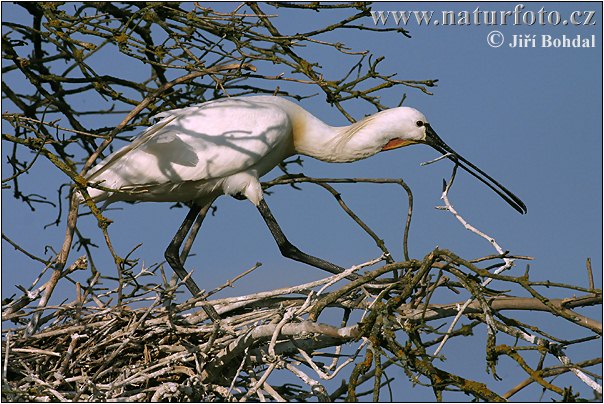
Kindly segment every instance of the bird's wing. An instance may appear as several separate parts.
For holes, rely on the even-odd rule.
[[[287,156],[270,154],[276,149],[287,148],[292,141],[290,120],[286,112],[274,103],[258,101],[253,98],[235,98],[214,101],[161,114],[163,119],[140,134],[133,142],[109,156],[91,171],[88,181],[102,181],[104,186],[116,189],[126,186],[172,183],[220,178],[247,170],[254,166],[267,164],[273,167]]]

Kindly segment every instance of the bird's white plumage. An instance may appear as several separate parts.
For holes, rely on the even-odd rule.
[[[91,170],[87,178],[89,184],[99,184],[111,191],[90,187],[87,191],[95,201],[115,202],[119,200],[180,202],[193,201],[202,206],[222,194],[242,194],[257,206],[262,201],[263,195],[259,179],[289,156],[298,153],[329,162],[352,162],[372,156],[381,151],[394,149],[417,143],[423,143],[431,146],[488,186],[519,212],[526,213],[526,206],[520,199],[491,177],[450,148],[435,132],[422,113],[412,108],[400,107],[378,112],[349,126],[333,127],[326,124],[293,102],[275,96],[253,96],[222,99],[159,114],[160,121],[140,134],[132,143],[110,155]]]
[[[159,114],[160,121],[143,132],[130,144],[108,156],[90,171],[88,181],[116,191],[112,192],[89,188],[89,193],[95,201],[139,200],[144,201],[196,201],[201,204],[221,194],[242,194],[256,205],[263,198],[259,178],[292,154],[299,153],[330,162],[346,162],[358,160],[376,154],[394,137],[420,141],[425,135],[425,131],[416,125],[417,120],[426,120],[421,113],[411,108],[402,107],[380,112],[349,126],[332,128],[294,103],[279,97],[267,96],[253,96],[222,99]]]
[[[107,157],[91,171],[88,179],[91,183],[100,181],[103,187],[129,192],[109,194],[103,191],[90,189],[91,196],[99,201],[104,199],[162,201],[185,201],[202,198],[215,193],[243,194],[256,204],[262,196],[257,179],[294,152],[291,136],[282,136],[292,131],[290,119],[286,112],[272,104],[253,99],[235,98],[214,101],[161,114],[159,122],[142,133],[129,145]]]

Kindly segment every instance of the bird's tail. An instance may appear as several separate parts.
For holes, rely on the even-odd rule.
[[[92,187],[88,187],[86,191],[92,200],[96,203],[105,201],[109,200],[112,193],[107,191]],[[76,199],[79,204],[84,204],[85,199],[82,193],[78,188],[73,192],[76,192]],[[102,183],[99,185],[103,185]],[[90,184],[90,179],[89,182]]]

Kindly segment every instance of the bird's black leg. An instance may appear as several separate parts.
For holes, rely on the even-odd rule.
[[[202,207],[196,204],[192,205],[189,212],[166,250],[164,255],[168,263],[181,280],[184,280],[185,285],[194,297],[198,296],[202,292],[191,276],[187,277],[188,273],[184,267],[184,263],[188,255],[192,243],[203,221],[203,220],[213,201],[211,201]],[[212,321],[220,321],[219,315],[211,305],[206,303],[201,306]],[[187,235],[194,225],[195,225],[181,255],[180,250],[181,246]]]
[[[259,211],[271,232],[283,256],[324,270],[337,275],[345,270],[341,267],[319,258],[307,254],[301,251],[290,242],[286,237],[276,221],[264,199],[262,199],[257,207]],[[353,280],[358,278],[355,274],[347,277],[347,279]]]
[[[182,244],[201,210],[201,206],[193,204],[190,209],[186,217],[164,253],[166,260],[170,266],[178,276],[182,280],[186,278],[188,274],[183,265],[183,262],[180,257],[180,249]],[[200,293],[200,289],[196,284],[192,278],[188,277],[185,281],[185,285],[194,297]]]
[[[210,208],[212,203],[208,203],[205,207],[202,208],[194,222],[189,233],[189,235],[183,245],[180,254],[180,260],[182,265],[184,266],[187,259],[193,243]]]

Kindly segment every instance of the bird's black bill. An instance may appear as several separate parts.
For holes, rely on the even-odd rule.
[[[483,171],[457,153],[446,144],[436,133],[429,124],[425,124],[426,128],[426,136],[424,143],[432,147],[447,157],[473,176],[485,184],[495,192],[511,206],[521,214],[525,214],[527,210],[526,206],[519,198],[506,188]]]

